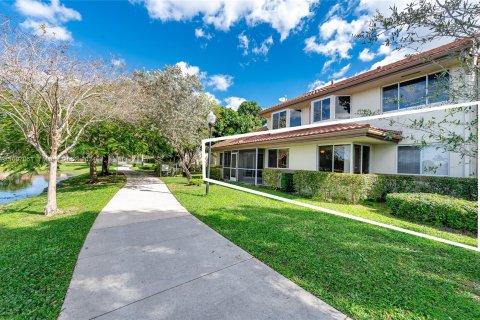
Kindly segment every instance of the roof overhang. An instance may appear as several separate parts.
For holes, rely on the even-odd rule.
[[[348,140],[353,142],[357,141],[368,142],[374,144],[385,144],[398,143],[402,138],[400,134],[388,134],[384,131],[379,129],[369,127],[371,128],[359,128],[334,132],[321,133],[297,137],[282,137],[276,138],[274,133],[270,135],[273,137],[268,137],[269,134],[263,135],[256,141],[241,141],[241,139],[234,139],[231,144],[224,145],[224,143],[228,143],[228,140],[222,141],[222,143],[212,146],[212,151],[224,151],[240,149],[246,149],[254,147],[270,147],[280,145],[285,145],[328,142],[341,140],[342,141]]]

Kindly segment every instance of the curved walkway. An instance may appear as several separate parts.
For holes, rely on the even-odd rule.
[[[71,282],[61,311],[60,319],[261,319],[347,319],[344,315],[296,285],[215,232],[185,210],[159,179],[127,170],[127,185],[116,194],[99,215],[89,233],[79,256]]]

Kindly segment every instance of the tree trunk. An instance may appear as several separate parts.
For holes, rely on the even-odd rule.
[[[92,184],[96,183],[98,182],[97,167],[97,154],[93,154],[90,161],[90,178],[89,183]]]
[[[186,164],[186,160],[184,154],[183,155],[180,151],[179,154],[180,160],[180,164],[183,170],[183,172],[186,178],[190,181],[192,178],[192,176],[188,167]]]
[[[102,170],[101,175],[104,176],[110,175],[109,168],[109,156],[108,154],[104,154],[102,157]]]
[[[57,167],[58,161],[55,156],[49,162],[49,176],[47,194],[47,202],[46,206],[43,213],[47,216],[51,216],[57,213],[56,189]]]

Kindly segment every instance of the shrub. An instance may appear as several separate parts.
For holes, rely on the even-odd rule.
[[[466,231],[477,232],[477,203],[473,201],[469,201],[448,196],[426,193],[391,193],[386,196],[386,204],[393,214],[411,220],[431,223]]]
[[[376,176],[376,180],[370,194],[369,198],[379,201],[385,201],[387,193],[411,193],[416,192],[441,194],[472,201],[477,201],[478,197],[477,193],[477,179],[471,178],[442,177],[428,176],[413,176],[391,175],[371,175]]]
[[[221,168],[217,167],[211,167],[210,170],[210,178],[216,180],[221,180]]]
[[[268,187],[275,189],[280,189],[281,187],[281,174],[282,174],[281,170],[267,168],[263,170],[263,184]]]
[[[285,192],[293,192],[294,190],[293,176],[294,174],[290,172],[283,172],[281,173],[280,182],[280,189]]]
[[[325,172],[307,171],[295,171],[293,175],[294,189],[297,192],[301,195],[318,198],[324,201],[338,200],[355,204],[364,199],[368,198],[373,184],[375,180],[375,176],[371,175],[363,175]]]
[[[380,201],[385,201],[387,194],[392,193],[403,193],[414,192],[418,191],[417,177],[413,176],[391,175],[371,175],[374,181],[371,189],[369,193],[368,198],[373,200]]]
[[[187,185],[192,186],[201,186],[203,184],[203,180],[201,179],[191,179],[189,180]]]
[[[472,201],[478,201],[478,179],[472,178],[441,177],[427,176],[425,177],[419,177],[421,182],[421,192],[430,193],[436,193],[446,195],[450,195],[459,198]]]

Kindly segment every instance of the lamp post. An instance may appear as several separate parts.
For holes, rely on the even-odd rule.
[[[212,129],[216,121],[216,117],[212,110],[210,112],[207,117],[208,124],[209,128],[209,137],[211,140],[212,136]],[[211,153],[211,141],[209,141],[208,154],[207,173],[207,178],[210,178],[210,173]],[[207,180],[206,185],[206,195],[208,195],[209,191],[209,183]]]

